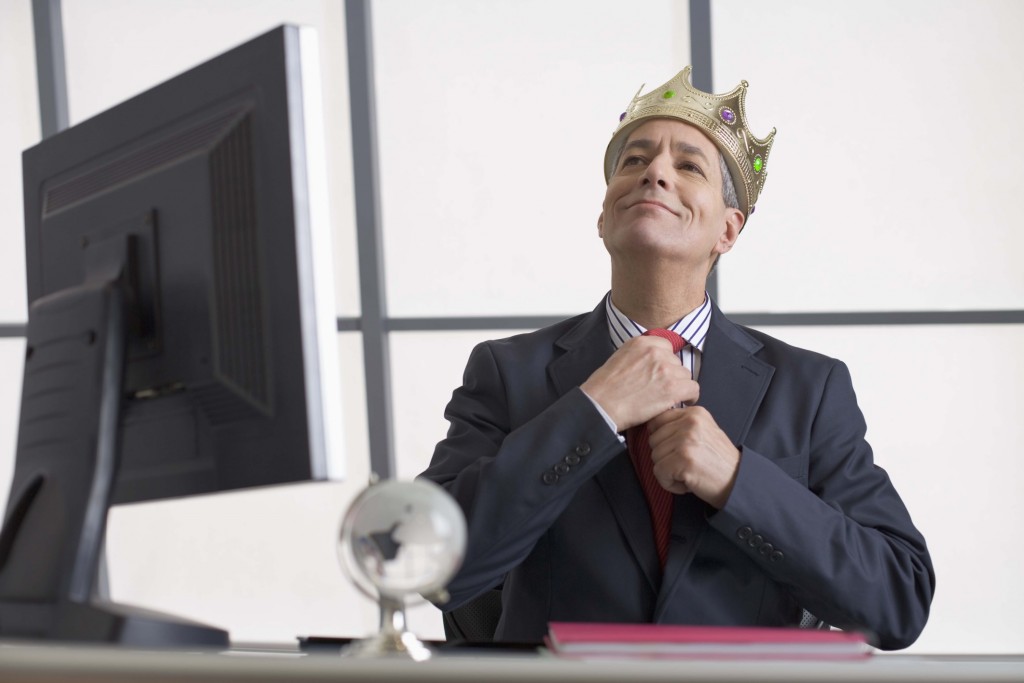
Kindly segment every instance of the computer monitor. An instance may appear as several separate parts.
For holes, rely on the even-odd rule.
[[[225,632],[94,599],[109,505],[341,476],[340,403],[324,141],[316,37],[312,29],[284,25],[38,144],[23,154],[29,322],[15,472],[0,541],[0,636],[125,642],[145,645],[226,644]]]

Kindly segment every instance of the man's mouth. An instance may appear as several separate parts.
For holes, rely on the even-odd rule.
[[[663,203],[656,200],[650,199],[643,199],[634,203],[631,208],[633,207],[645,205],[655,206],[675,215],[678,215],[676,211],[672,210],[670,207]]]

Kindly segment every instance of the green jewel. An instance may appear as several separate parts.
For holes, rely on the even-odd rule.
[[[670,99],[675,95],[674,91],[670,90],[663,92],[663,98],[666,99]]]
[[[758,154],[754,159],[753,164],[753,168],[756,174],[762,171],[764,164],[762,157]]]

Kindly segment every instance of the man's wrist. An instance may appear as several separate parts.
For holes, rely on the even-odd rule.
[[[620,434],[615,422],[599,403],[581,387],[580,388],[581,392],[587,397],[602,417],[613,433],[615,433],[620,442],[624,442],[624,437]]]

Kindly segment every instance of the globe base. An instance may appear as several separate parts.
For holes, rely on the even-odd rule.
[[[390,657],[410,659],[414,661],[426,661],[433,656],[434,650],[422,642],[411,631],[407,630],[404,605],[402,600],[381,596],[379,600],[381,609],[380,630],[376,635],[352,643],[342,649],[341,656],[357,658],[377,658]]]

